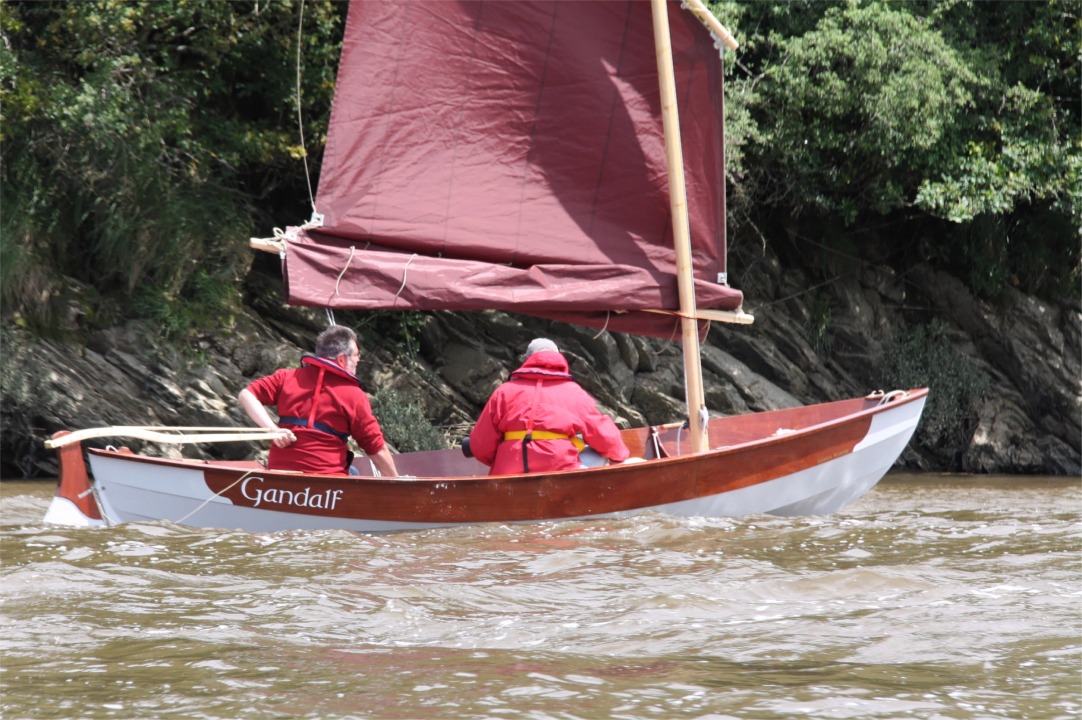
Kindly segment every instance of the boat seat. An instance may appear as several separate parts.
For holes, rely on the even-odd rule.
[[[397,454],[393,456],[396,468],[400,475],[414,476],[418,478],[433,477],[467,477],[488,475],[488,467],[473,458],[466,458],[458,448]],[[354,462],[363,475],[377,475],[376,471],[369,458],[361,456]]]

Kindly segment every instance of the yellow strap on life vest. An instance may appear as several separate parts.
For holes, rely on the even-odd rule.
[[[563,439],[570,440],[575,446],[577,450],[582,451],[586,444],[579,437],[558,433],[541,430],[526,431],[512,431],[504,433],[504,440],[518,440],[525,439],[528,433],[532,440],[550,440]]]

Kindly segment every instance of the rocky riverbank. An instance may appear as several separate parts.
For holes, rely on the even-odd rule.
[[[899,462],[910,469],[1016,474],[1082,475],[1082,309],[1075,303],[1048,304],[1009,289],[996,305],[974,298],[959,281],[919,265],[903,277],[886,268],[866,267],[858,277],[816,285],[803,272],[767,259],[757,273],[744,308],[757,317],[753,326],[714,325],[703,348],[703,371],[709,409],[716,414],[736,414],[839,399],[906,384],[931,386],[933,395],[914,441]],[[157,330],[141,320],[94,332],[81,344],[38,337],[5,323],[3,341],[0,471],[7,478],[56,475],[55,459],[41,444],[55,430],[112,425],[250,426],[235,402],[236,393],[254,377],[297,362],[326,322],[323,312],[283,306],[278,278],[253,269],[246,283],[246,310],[228,331],[211,332],[183,351],[160,342]],[[533,336],[551,336],[572,360],[572,373],[621,424],[664,423],[683,418],[682,357],[678,343],[607,333],[497,312],[418,315],[411,342],[376,334],[365,324],[360,377],[383,413],[387,434],[400,446],[424,435],[452,442],[465,435],[491,390],[517,365],[517,356]],[[262,451],[258,444],[156,446],[125,440],[132,448],[156,454],[240,458]],[[86,309],[72,307],[72,324]]]

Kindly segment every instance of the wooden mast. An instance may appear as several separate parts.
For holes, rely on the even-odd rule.
[[[652,0],[652,12],[661,99],[662,115],[669,183],[669,191],[677,268],[685,378],[686,401],[692,449],[695,453],[708,450],[709,442],[705,428],[700,421],[700,416],[705,410],[705,397],[703,388],[693,272],[690,245],[690,236],[679,122],[666,0]]]

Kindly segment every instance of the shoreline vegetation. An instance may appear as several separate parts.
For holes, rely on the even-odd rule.
[[[1082,49],[1082,17],[1072,3],[913,2],[858,5],[710,2],[712,11],[737,35],[742,50],[725,56],[729,275],[757,322],[749,328],[713,327],[703,353],[711,411],[732,414],[903,386],[931,385],[933,402],[903,463],[907,469],[1082,475],[1082,85],[1076,60]],[[58,429],[119,424],[244,425],[232,399],[250,376],[294,363],[326,320],[319,311],[282,307],[277,258],[248,250],[247,238],[303,221],[311,211],[307,172],[316,187],[346,4],[316,1],[288,2],[111,3],[14,0],[0,4],[0,93],[5,115],[0,134],[0,390],[0,472],[15,476],[47,475],[56,462],[40,443]],[[502,313],[339,313],[337,320],[361,331],[370,362],[361,369],[396,446],[453,444],[532,333],[553,336],[571,355],[583,383],[617,419],[669,421],[680,415],[678,356],[670,344],[593,332]],[[183,450],[224,456],[257,454],[257,444]],[[297,50],[301,50],[300,107],[307,144],[297,134]]]

